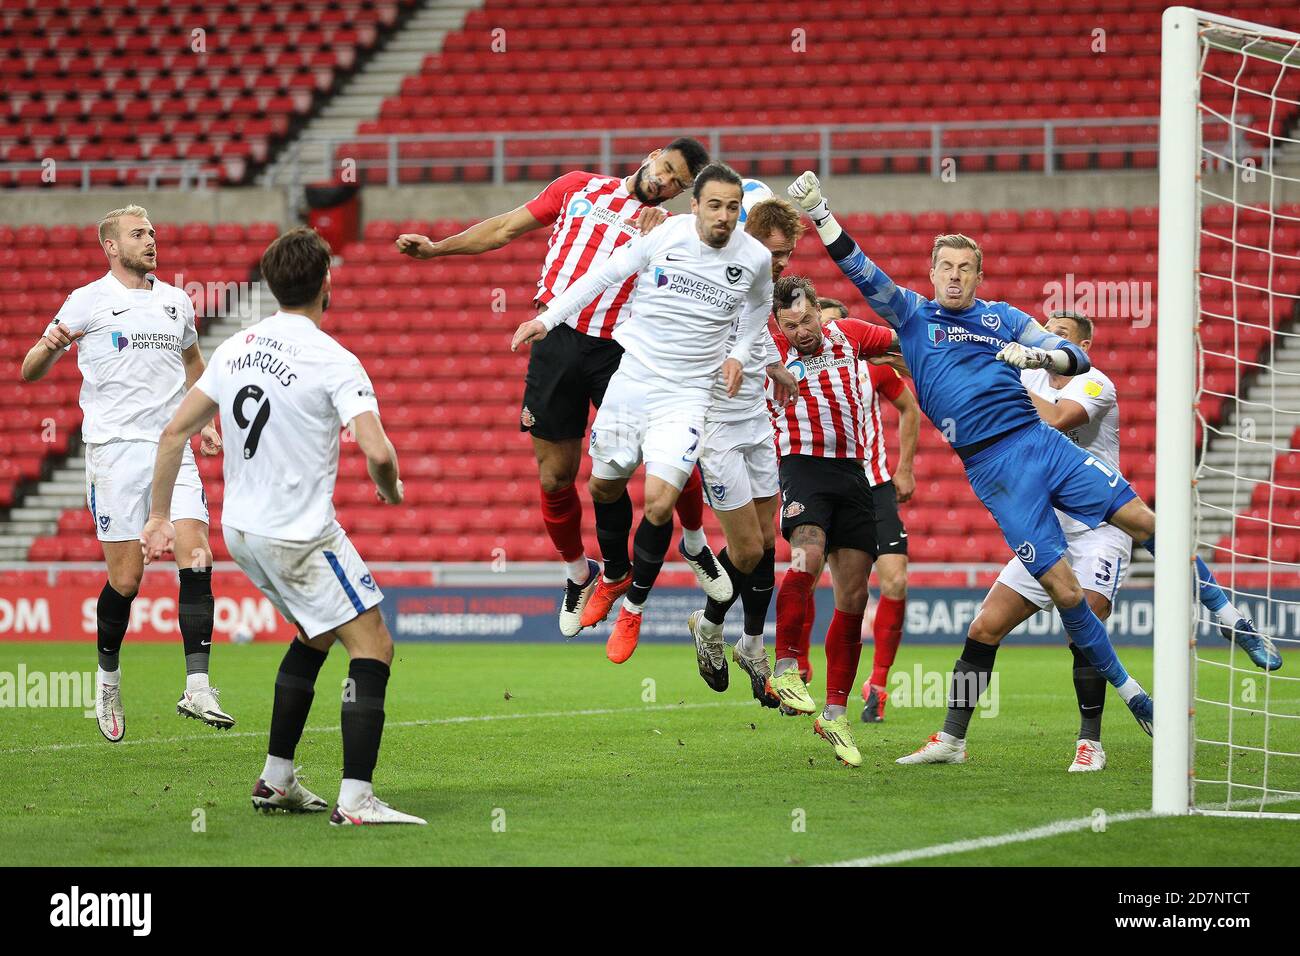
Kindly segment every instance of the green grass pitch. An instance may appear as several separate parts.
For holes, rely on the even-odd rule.
[[[386,728],[375,791],[399,808],[429,818],[428,828],[332,829],[323,814],[260,816],[247,797],[263,763],[278,645],[217,646],[213,676],[238,724],[232,732],[216,731],[174,714],[184,675],[180,646],[127,644],[122,654],[128,742],[111,746],[77,708],[16,708],[0,710],[0,841],[10,865],[439,865],[443,864],[792,865],[829,863],[1011,833],[1063,820],[1146,810],[1150,799],[1150,745],[1113,692],[1108,697],[1103,739],[1111,765],[1101,774],[1066,774],[1078,725],[1068,655],[1063,648],[1006,646],[999,655],[997,716],[973,718],[969,764],[904,768],[893,763],[940,727],[943,706],[890,706],[884,725],[854,725],[865,766],[855,771],[837,764],[806,718],[785,718],[752,702],[745,677],[733,665],[730,691],[716,695],[698,678],[691,645],[647,644],[624,666],[609,665],[598,642],[579,640],[567,645],[399,644],[388,695]],[[917,861],[928,865],[1300,865],[1294,822],[1196,817],[1129,822]],[[346,656],[336,647],[318,682],[317,697],[297,759],[307,785],[328,799],[336,797],[341,765],[338,690],[346,671]],[[86,644],[0,644],[0,673],[93,670],[93,649]],[[1286,682],[1248,684],[1251,673],[1202,666],[1202,692],[1210,695],[1232,676],[1238,696],[1270,692],[1273,712],[1300,713]],[[904,644],[895,673],[948,672],[958,649]],[[1300,752],[1300,721],[1273,718],[1267,732],[1272,750]],[[1260,744],[1266,729],[1247,701],[1234,713],[1234,740]],[[1271,785],[1300,791],[1300,765],[1273,756],[1268,772]],[[1234,780],[1253,782],[1264,773],[1261,754],[1233,750]],[[1204,748],[1198,772],[1208,776],[1227,767],[1227,748]],[[1126,648],[1122,654],[1135,674],[1150,679],[1151,652]],[[1226,730],[1227,710],[1202,705],[1202,730]],[[822,698],[824,663],[815,647],[814,697]]]

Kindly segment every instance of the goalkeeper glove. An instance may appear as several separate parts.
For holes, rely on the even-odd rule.
[[[807,170],[788,186],[787,193],[809,216],[817,227],[821,227],[831,217],[830,207],[822,195],[819,180],[813,172]]]
[[[1041,348],[1027,347],[1018,342],[1010,342],[997,353],[996,360],[1002,361],[1018,369],[1034,369],[1047,368],[1055,370],[1055,363],[1050,352]]]

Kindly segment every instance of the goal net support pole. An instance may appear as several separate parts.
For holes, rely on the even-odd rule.
[[[1154,563],[1154,719],[1152,811],[1159,814],[1186,814],[1191,807],[1191,706],[1193,611],[1193,525],[1194,413],[1196,368],[1195,329],[1198,314],[1196,267],[1199,239],[1198,173],[1200,164],[1197,12],[1184,6],[1165,9],[1162,19],[1159,149],[1159,212],[1157,345],[1156,524],[1157,556]]]

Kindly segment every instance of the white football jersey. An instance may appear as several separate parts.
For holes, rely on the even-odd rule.
[[[299,314],[279,312],[225,340],[216,350],[195,386],[219,405],[224,443],[224,493],[223,524],[244,532],[289,541],[314,541],[336,527],[333,493],[337,476],[341,428],[362,412],[379,412],[372,384],[358,359],[307,317]]]
[[[764,314],[763,319],[764,327],[743,363],[744,375],[741,386],[735,396],[728,396],[725,386],[720,379],[714,383],[711,403],[707,417],[708,422],[737,422],[755,418],[771,422],[767,406],[766,385],[766,368],[769,364],[782,362],[781,357],[766,326],[768,316]],[[743,318],[736,323],[726,347],[729,353],[734,347]],[[766,311],[770,312],[770,302]]]
[[[194,307],[188,296],[181,290],[154,277],[150,289],[129,289],[110,273],[70,293],[47,330],[57,324],[70,333],[85,332],[75,343],[83,381],[79,401],[83,412],[82,439],[92,445],[118,440],[142,440],[156,442],[181,401],[185,390],[185,374],[181,351],[197,343]]]
[[[1055,404],[1064,399],[1076,402],[1084,408],[1088,416],[1088,421],[1065,434],[1079,446],[1117,471],[1120,470],[1119,429],[1119,413],[1116,388],[1107,376],[1094,367],[1090,371],[1071,377],[1059,390],[1050,385],[1050,373],[1043,369],[1026,369],[1021,372],[1022,382],[1029,391]],[[1057,510],[1062,529],[1068,534],[1087,530],[1087,526]]]
[[[538,317],[551,329],[582,310],[600,291],[633,275],[638,276],[631,300],[631,313],[613,335],[628,353],[656,375],[672,380],[713,378],[726,358],[733,357],[745,364],[754,344],[764,330],[772,298],[771,252],[741,228],[736,228],[725,246],[716,250],[699,239],[695,215],[674,216],[648,234],[635,237],[549,303],[549,309]],[[739,319],[739,334],[732,340],[731,333]]]

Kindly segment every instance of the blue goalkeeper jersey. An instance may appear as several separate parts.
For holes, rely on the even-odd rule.
[[[954,447],[969,446],[1012,430],[1036,425],[1040,420],[1016,368],[994,358],[1003,347],[1014,340],[1030,348],[1065,349],[1075,355],[1077,375],[1090,367],[1085,352],[1067,340],[1048,332],[1028,314],[1004,302],[988,302],[977,299],[965,311],[953,312],[912,290],[899,288],[844,232],[828,250],[841,270],[858,288],[872,308],[898,332],[902,353],[912,373],[922,410]]]

